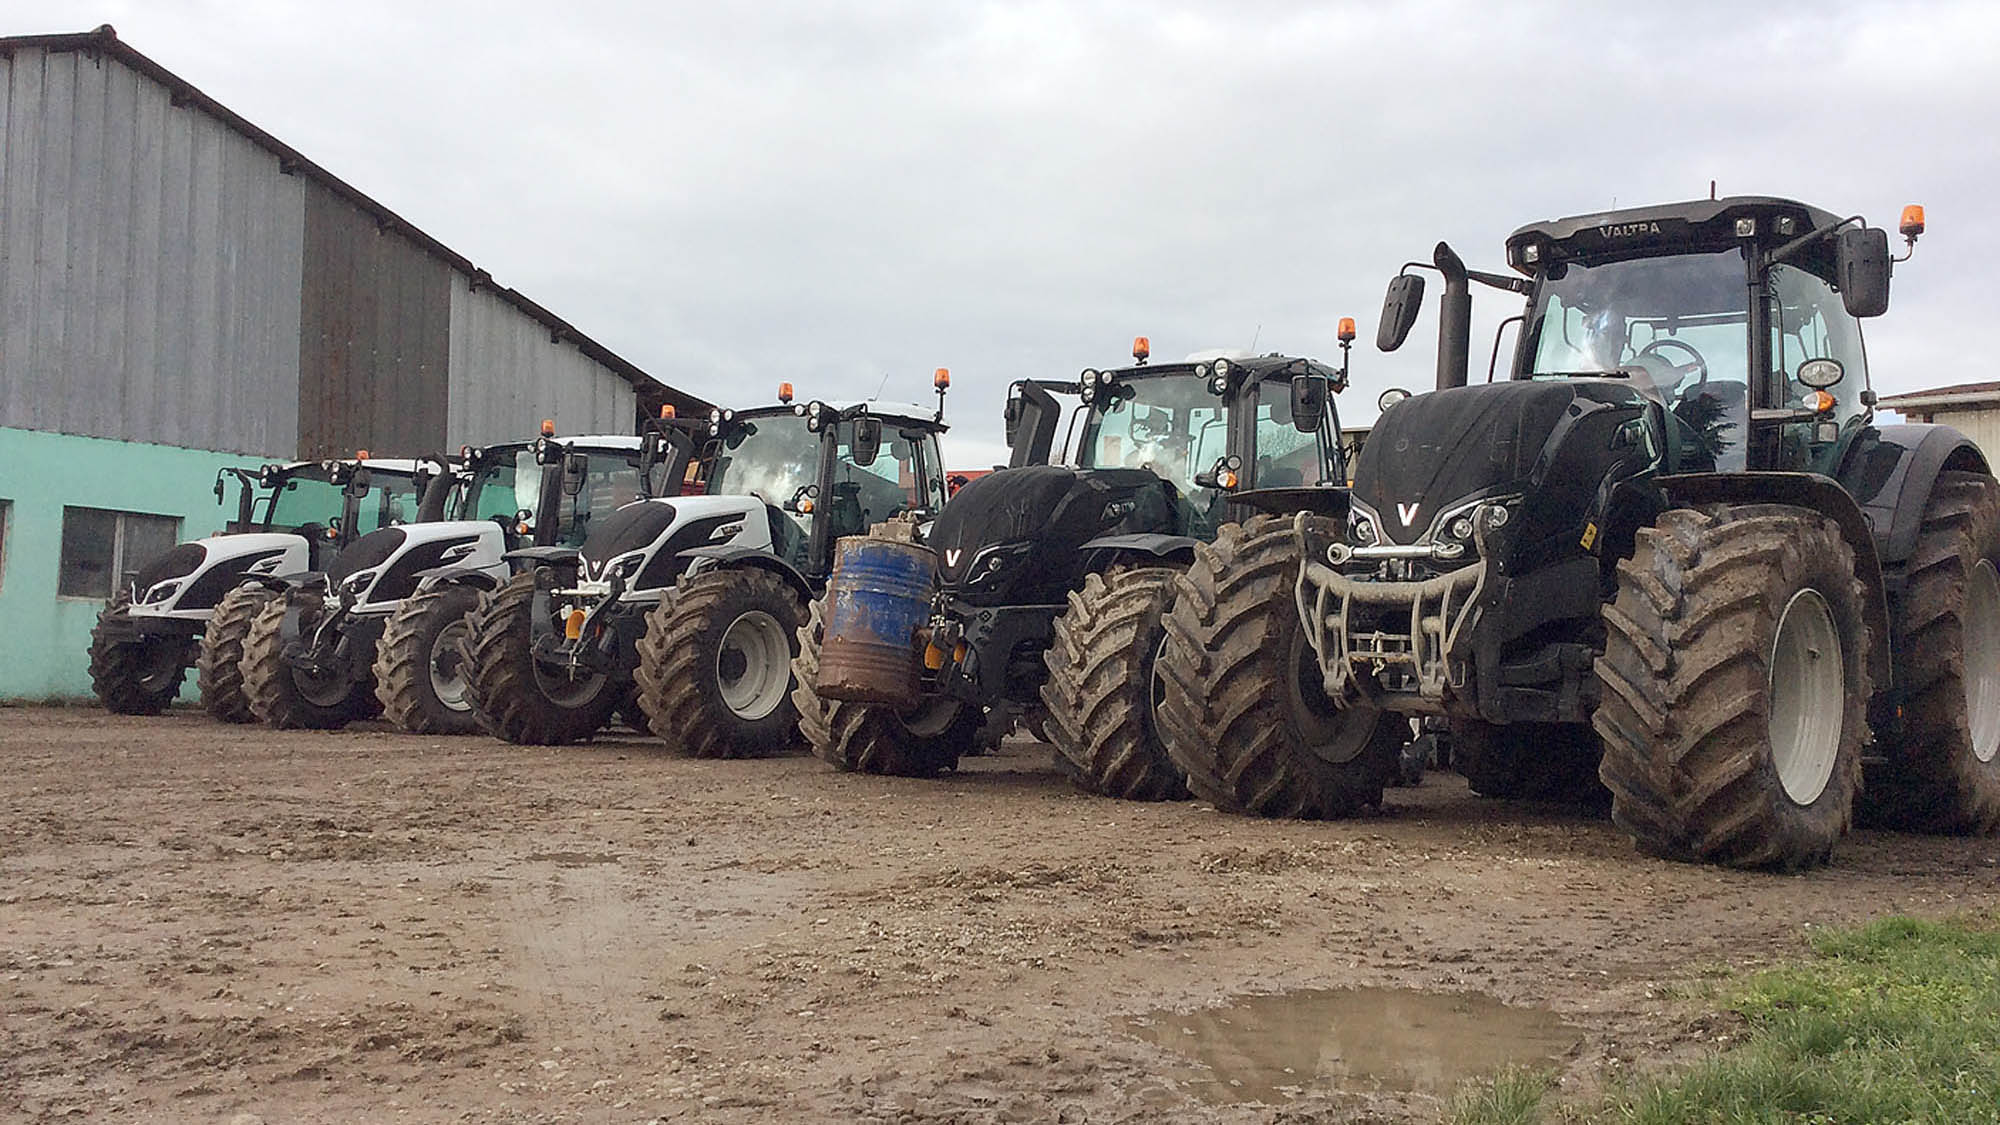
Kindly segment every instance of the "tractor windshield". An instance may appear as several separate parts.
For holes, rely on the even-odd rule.
[[[476,471],[463,494],[455,518],[513,520],[520,510],[539,513],[544,467],[537,463],[533,450],[524,446],[494,451]],[[592,518],[642,498],[636,450],[580,450],[588,459],[583,488],[560,507],[555,545],[580,547]]]
[[[1525,378],[1612,374],[1629,378],[1636,389],[1668,406],[1688,439],[1689,459],[1681,468],[1744,469],[1744,437],[1748,429],[1748,295],[1745,264],[1739,251],[1727,251],[1625,260],[1590,266],[1559,264],[1540,280],[1525,330],[1524,353],[1530,359]]]
[[[942,477],[935,433],[921,429],[899,429],[895,422],[884,419],[881,448],[869,465],[859,465],[852,456],[853,420],[838,424],[831,505],[828,510],[830,536],[861,535],[877,521],[895,517],[910,509],[925,509],[933,513],[942,506]]]
[[[287,478],[269,495],[264,511],[264,525],[274,530],[324,529],[343,512],[345,503],[342,488],[319,476],[295,475]],[[416,518],[419,497],[415,482],[409,474],[370,470],[368,492],[359,502],[355,527],[349,532],[356,536]]]
[[[1203,535],[1212,530],[1222,519],[1224,506],[1219,491],[1195,484],[1195,474],[1209,470],[1228,453],[1228,426],[1224,400],[1211,392],[1203,378],[1191,372],[1141,376],[1114,383],[1109,401],[1093,403],[1086,420],[1077,462],[1083,468],[1142,468],[1169,481],[1180,494],[1185,522]]]
[[[1145,468],[1173,483],[1185,495],[1203,491],[1194,484],[1194,475],[1210,466],[1199,459],[1206,454],[1211,464],[1226,446],[1226,419],[1223,400],[1209,391],[1202,377],[1189,373],[1130,378],[1114,385],[1115,393],[1108,403],[1093,403],[1085,423],[1077,461],[1082,468]]]
[[[816,483],[818,475],[820,436],[808,431],[806,419],[786,411],[735,421],[712,449],[706,492],[718,495],[752,495],[782,507],[808,485]]]

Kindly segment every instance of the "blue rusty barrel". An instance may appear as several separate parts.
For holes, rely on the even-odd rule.
[[[823,638],[815,690],[824,698],[909,708],[917,702],[921,660],[917,632],[929,619],[936,574],[936,556],[929,548],[912,543],[869,536],[849,536],[837,541],[834,568],[827,588]]]

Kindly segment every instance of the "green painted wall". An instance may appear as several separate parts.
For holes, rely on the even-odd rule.
[[[5,506],[4,558],[0,558],[0,700],[42,700],[90,697],[87,658],[89,634],[103,603],[99,600],[56,596],[63,506],[73,505],[178,517],[182,541],[219,532],[234,510],[235,489],[226,493],[228,507],[217,504],[212,490],[216,472],[224,466],[254,467],[268,459],[0,427],[0,502]],[[195,698],[192,674],[181,698]]]

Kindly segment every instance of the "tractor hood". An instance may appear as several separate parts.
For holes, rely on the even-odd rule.
[[[1386,411],[1371,432],[1356,465],[1354,498],[1376,511],[1386,539],[1399,544],[1417,543],[1438,513],[1460,499],[1499,486],[1525,480],[1559,421],[1577,396],[1569,382],[1508,381],[1441,390],[1412,397]]]
[[[1174,530],[1175,510],[1171,485],[1149,471],[1138,469],[1078,469],[1055,466],[1029,466],[999,470],[970,482],[949,501],[935,521],[927,541],[939,554],[942,585],[983,603],[1027,604],[1062,599],[1078,563],[1077,549],[1090,540],[1106,534]]]

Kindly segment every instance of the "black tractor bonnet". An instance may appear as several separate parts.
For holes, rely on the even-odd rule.
[[[1380,515],[1386,539],[1405,544],[1416,542],[1442,508],[1483,490],[1527,478],[1550,434],[1575,398],[1575,389],[1563,382],[1512,381],[1455,388],[1421,395],[1400,403],[1382,416],[1365,443],[1356,466],[1354,495]]]

